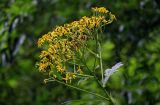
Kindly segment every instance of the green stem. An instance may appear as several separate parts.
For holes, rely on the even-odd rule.
[[[73,58],[74,66],[74,74],[76,71],[76,67],[75,62],[75,58]]]
[[[95,57],[99,58],[99,55],[94,52],[88,48],[86,47],[88,51],[94,55]]]
[[[102,82],[104,79],[104,72],[103,68],[102,55],[102,51],[100,42],[97,30],[96,32],[96,46],[98,50],[97,51],[98,55],[99,53],[99,62],[101,73]],[[93,74],[96,80],[99,85],[104,91],[109,98],[109,99],[113,105],[114,105],[114,103],[111,98],[109,94],[106,90],[102,85],[98,78],[97,78],[95,74]]]
[[[81,59],[82,62],[86,67],[90,73],[90,74],[94,76],[95,79],[98,84],[102,89],[103,91],[104,89],[104,91],[108,97],[110,102],[114,105],[115,105],[111,98],[109,94],[106,90],[102,85],[98,78],[96,77],[95,73],[92,72],[86,64],[85,61],[84,61]]]
[[[109,99],[103,96],[96,93],[91,92],[77,87],[67,84],[58,80],[47,80],[50,81],[55,81],[62,84],[75,89],[88,93],[96,96],[104,99],[108,101],[109,101]]]
[[[102,58],[101,47],[100,42],[98,42],[99,52],[99,60],[101,72],[102,82],[104,79],[103,74],[104,76],[103,71],[104,73],[103,67]]]
[[[95,76],[89,75],[81,74],[77,73],[73,73],[80,76],[88,77],[92,77],[93,78]]]
[[[96,44],[97,52],[95,52],[99,54],[99,57],[95,57],[95,61],[94,66],[95,68],[96,59],[99,58],[99,63],[101,68],[99,69],[101,69],[102,79],[103,81],[103,69],[102,56],[101,51],[102,53],[101,48],[101,47],[98,36],[98,31],[96,34],[96,39],[95,37],[96,41]],[[102,85],[98,78],[96,77],[94,69],[95,69],[94,67],[93,72],[91,71],[85,62],[85,60],[80,58],[82,63],[83,63],[84,67],[85,65],[86,67],[90,73],[90,74],[94,76],[95,79],[98,84],[106,94],[108,98],[106,98],[110,100],[109,101],[114,105],[114,103],[111,98],[107,91],[106,90]]]
[[[101,48],[101,46],[99,38],[99,35],[97,31],[96,32],[96,42],[97,44],[96,45],[98,49],[97,53],[99,54],[99,62],[101,73],[101,78],[103,82],[104,77],[103,76],[103,67],[102,60],[102,56],[101,51],[102,53]]]

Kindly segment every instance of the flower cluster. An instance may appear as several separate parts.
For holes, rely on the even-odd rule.
[[[96,15],[89,17],[83,16],[80,20],[72,22],[68,24],[64,24],[63,26],[57,26],[53,31],[49,32],[38,39],[38,47],[39,47],[43,48],[43,52],[42,50],[40,56],[40,60],[38,64],[39,70],[43,72],[48,72],[50,76],[60,80],[70,81],[75,78],[77,73],[82,73],[82,72],[79,65],[75,65],[75,60],[77,60],[76,55],[76,54],[81,53],[81,50],[87,42],[87,40],[93,39],[92,38],[95,31],[96,30],[107,24],[111,23],[114,19],[114,15],[112,14],[107,10],[103,7],[97,8],[97,7],[92,9],[94,13],[95,12],[99,12],[100,15]],[[106,19],[106,16],[109,16],[109,19]],[[78,69],[76,71],[75,68],[77,67],[74,66],[77,66]],[[74,62],[72,64],[68,63],[70,62]],[[106,15],[101,15],[102,13]]]
[[[103,13],[108,13],[109,11],[104,7],[99,7],[101,8],[94,7],[96,8],[92,8],[93,13],[94,12]]]

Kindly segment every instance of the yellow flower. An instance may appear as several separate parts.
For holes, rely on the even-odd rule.
[[[47,51],[41,51],[41,53],[39,57],[41,58],[45,57],[49,55]]]
[[[62,65],[57,65],[56,67],[58,71],[59,72],[63,73],[65,71],[65,67],[62,67]]]
[[[76,78],[76,77],[75,73],[73,73],[67,72],[65,78],[62,79],[66,81],[67,84],[68,80],[71,84],[71,80]]]
[[[53,73],[52,76],[57,79],[58,79],[57,76],[59,76],[55,73],[59,73],[65,82],[70,81],[70,83],[73,78],[74,80],[76,76],[72,68],[71,70],[65,69],[68,68],[67,64],[69,63],[67,62],[72,62],[76,60],[76,54],[78,54],[82,53],[81,50],[87,43],[87,41],[94,38],[94,33],[96,29],[102,30],[101,27],[112,22],[115,18],[115,16],[105,8],[103,7],[98,8],[96,8],[98,7],[92,8],[93,12],[96,12],[96,16],[93,16],[89,17],[85,16],[78,20],[61,26],[57,26],[53,31],[49,32],[38,39],[38,43],[37,41],[38,47],[43,47],[43,50],[39,56],[40,60],[39,62],[40,62],[38,66],[40,71],[46,72],[46,68],[48,73]],[[83,73],[80,67],[81,66],[78,66],[77,71],[77,73]],[[102,15],[105,14],[107,13],[110,15]],[[69,65],[69,67],[70,67],[74,65]],[[105,17],[108,16],[107,18]]]
[[[38,64],[39,68],[40,71],[46,71],[44,70],[48,67],[48,63],[40,63]]]
[[[97,8],[99,7],[96,7],[92,8],[93,13],[94,12],[103,13],[108,13],[109,12],[105,7],[101,7]]]

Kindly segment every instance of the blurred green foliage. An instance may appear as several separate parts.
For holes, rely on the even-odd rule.
[[[38,58],[39,50],[36,44],[37,38],[53,29],[54,26],[69,22],[77,19],[82,16],[90,14],[90,8],[94,6],[102,6],[106,7],[116,15],[117,21],[105,28],[103,47],[103,55],[106,68],[113,66],[117,62],[122,61],[124,65],[121,69],[110,78],[106,88],[110,92],[113,97],[113,100],[119,105],[160,105],[160,34],[160,2],[156,0],[87,0],[0,0],[0,77],[0,105],[60,105],[60,103],[71,105],[102,105],[109,104],[92,95],[75,90],[54,82],[47,84],[42,83],[45,76],[38,72],[35,64]],[[103,95],[103,93],[95,82],[89,79],[86,81],[82,81],[79,85],[83,88],[89,89],[90,91],[97,92]],[[88,64],[92,64],[92,57],[88,62]]]

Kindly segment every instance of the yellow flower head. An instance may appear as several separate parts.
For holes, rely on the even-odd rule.
[[[44,70],[48,67],[48,63],[39,63],[39,71],[46,71]]]
[[[92,8],[93,13],[94,12],[103,13],[108,13],[109,12],[105,7],[101,7],[97,8],[99,7],[96,7]]]
[[[76,78],[76,77],[75,73],[73,73],[67,72],[65,78],[62,79],[66,81],[66,84],[69,80],[71,84],[71,80]]]

